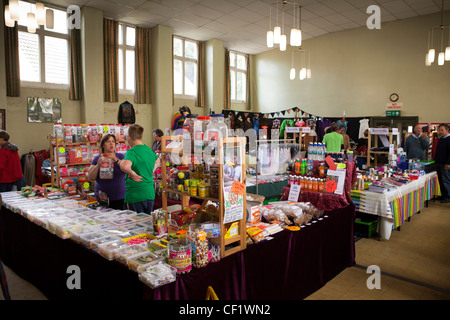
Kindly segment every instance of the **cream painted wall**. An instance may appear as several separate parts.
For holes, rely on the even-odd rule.
[[[429,28],[440,23],[440,14],[434,14],[392,22],[383,23],[380,30],[372,30],[361,28],[333,33],[304,41],[303,48],[311,51],[311,60],[312,78],[308,80],[289,80],[289,71],[291,67],[291,51],[281,52],[277,49],[255,56],[256,107],[259,112],[271,112],[285,110],[296,106],[307,112],[321,116],[340,117],[345,109],[346,117],[373,116],[384,116],[390,93],[397,92],[404,105],[402,116],[419,116],[420,122],[450,122],[450,62],[439,68],[436,63],[430,67],[424,66]],[[300,65],[300,57],[297,51],[296,68]],[[447,10],[446,17],[450,14]]]
[[[31,150],[36,151],[44,149],[49,150],[49,145],[48,136],[53,130],[53,123],[28,123],[27,118],[27,97],[52,98],[57,98],[61,100],[63,122],[72,124],[77,123],[81,123],[80,114],[80,101],[72,101],[68,99],[68,91],[32,88],[26,88],[22,87],[20,97],[6,97],[7,113],[6,122],[6,128],[11,137],[10,140],[13,143],[18,145],[20,149],[19,154],[21,155]]]

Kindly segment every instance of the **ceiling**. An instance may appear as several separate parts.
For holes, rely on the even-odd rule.
[[[101,9],[104,13],[104,17],[143,27],[153,27],[157,25],[170,26],[173,30],[173,34],[200,41],[204,41],[213,38],[221,40],[226,48],[249,54],[256,54],[269,50],[266,46],[266,33],[269,28],[270,7],[272,2],[272,29],[276,21],[276,0],[45,0],[44,3],[65,7],[71,5],[86,6]],[[368,6],[375,4],[381,8],[381,22],[385,22],[441,12],[442,0],[300,0],[302,11],[301,25],[304,40],[333,32],[365,26],[368,18],[371,14],[366,13]],[[289,31],[294,19],[293,5],[286,5],[285,18],[285,29]],[[444,10],[450,10],[450,0],[446,1]],[[449,23],[447,14],[443,23]],[[281,23],[281,14],[278,21]]]

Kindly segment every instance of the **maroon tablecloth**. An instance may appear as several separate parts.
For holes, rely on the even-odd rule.
[[[239,299],[302,299],[317,290],[347,267],[355,264],[355,256],[353,234],[353,224],[355,213],[355,206],[351,204],[344,208],[326,212],[328,217],[297,232],[285,231],[275,234],[273,240],[251,245],[245,250],[225,258],[202,269],[194,269],[189,273],[178,277],[175,282],[153,290],[138,280],[137,274],[116,261],[108,261],[93,251],[82,246],[69,239],[63,240],[19,215],[2,207],[0,213],[0,256],[3,262],[20,276],[34,285],[50,299],[66,300],[83,299],[113,299],[130,300],[157,299],[204,300],[208,286],[212,286],[220,300]],[[81,290],[68,289],[67,282],[70,275],[67,268],[72,265],[79,266],[81,274]]]
[[[316,208],[326,210],[333,210],[343,208],[348,206],[353,203],[351,197],[351,187],[356,180],[357,176],[356,171],[356,167],[355,162],[348,162],[346,168],[346,177],[344,186],[344,190],[343,195],[326,193],[306,191],[300,191],[298,202],[311,202]],[[290,185],[284,187],[281,199],[283,201],[288,199],[290,190]],[[293,171],[291,174],[295,174]]]

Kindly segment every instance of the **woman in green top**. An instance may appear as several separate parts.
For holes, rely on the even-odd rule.
[[[338,131],[338,125],[334,122],[331,126],[331,133],[325,134],[325,135],[322,142],[326,145],[326,148],[327,152],[340,152],[341,150],[341,146],[343,145],[344,141],[343,137],[340,133],[336,132]]]
[[[126,188],[125,197],[124,201],[128,209],[139,213],[142,212],[149,214],[153,211],[153,206],[155,195],[153,177],[153,173],[159,164],[159,159],[152,149],[142,142],[143,129],[139,124],[134,124],[129,127],[128,132],[127,141],[131,148],[127,152],[125,157],[120,165],[121,170],[127,174],[125,182]]]

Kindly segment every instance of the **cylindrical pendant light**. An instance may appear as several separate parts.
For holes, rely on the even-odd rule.
[[[438,65],[440,66],[444,65],[445,58],[445,54],[444,52],[440,52],[438,56]]]
[[[274,41],[273,39],[274,44],[279,44],[281,39],[281,27],[279,26],[275,26],[274,31]]]
[[[428,56],[428,52],[425,56],[425,65],[427,66],[431,66],[431,61],[430,63]]]
[[[290,80],[294,80],[295,78],[296,72],[295,68],[291,68],[290,71]]]
[[[15,25],[15,21],[10,18],[10,14],[9,7],[7,4],[5,7],[4,13],[5,25],[8,27],[14,27]]]
[[[280,51],[285,51],[286,49],[287,42],[286,35],[281,35],[280,40]]]
[[[54,27],[54,13],[52,9],[46,9],[46,20],[45,24],[47,29],[53,29]]]
[[[45,7],[43,3],[38,2],[35,6],[36,9],[35,13],[36,17],[36,21],[38,25],[45,25],[45,18],[46,16]]]
[[[30,33],[35,33],[36,31],[37,26],[36,21],[35,14],[30,12],[28,13],[27,14],[27,31]]]
[[[276,26],[274,28],[274,44],[278,44],[280,43],[281,35],[281,27],[279,26],[278,19],[278,11],[279,13],[278,6],[278,0],[277,2],[277,11],[276,15],[277,17],[276,22]]]
[[[9,3],[9,9],[10,19],[14,21],[18,21],[20,18],[20,13],[18,0],[10,0]]]
[[[267,47],[269,48],[273,48],[274,44],[274,33],[271,29],[270,31],[267,31]]]
[[[450,24],[448,27],[449,40],[448,38],[447,46],[445,50],[445,61],[450,61]]]
[[[308,68],[306,71],[306,77],[307,79],[311,79],[311,69]]]
[[[296,71],[294,67],[294,51],[292,51],[291,57],[292,55],[291,62],[290,79],[290,80],[294,80],[295,79],[295,75]]]
[[[430,49],[428,53],[428,60],[430,64],[434,62],[435,60],[435,49]]]
[[[298,29],[292,28],[290,34],[290,46],[297,46],[298,40],[297,41],[298,33]]]
[[[306,68],[302,67],[304,68],[301,68],[299,76],[300,80],[304,80],[306,77]]]

